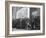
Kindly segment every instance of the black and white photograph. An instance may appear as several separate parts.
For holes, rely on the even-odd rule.
[[[21,30],[19,31],[24,30],[40,30],[40,8],[32,7],[12,7],[12,31]]]
[[[43,6],[42,5],[38,5],[26,4],[21,4],[15,3],[17,4],[10,4],[9,7],[9,14],[10,12],[9,16],[10,14],[9,19],[9,34],[38,34],[36,33],[40,34],[38,33],[43,33]]]
[[[8,1],[7,3],[6,1],[5,10],[6,13],[5,14],[6,19],[5,17],[5,34],[6,32],[5,36],[7,37],[11,36],[10,37],[14,36],[13,37],[26,36],[30,36],[43,35],[45,34],[45,4],[43,3],[30,2],[26,2],[12,1]]]

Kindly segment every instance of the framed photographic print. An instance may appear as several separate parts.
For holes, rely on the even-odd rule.
[[[45,4],[43,3],[37,3],[25,2],[11,1],[12,2],[9,1],[5,3],[5,7],[6,5],[5,9],[6,13],[5,14],[6,20],[5,18],[6,22],[5,24],[6,24],[5,30],[6,32],[5,31],[6,35],[5,33],[6,37],[11,36],[26,36],[39,35],[44,35],[45,31]]]

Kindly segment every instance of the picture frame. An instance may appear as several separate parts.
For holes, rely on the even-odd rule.
[[[7,1],[5,2],[5,35],[6,37],[12,37],[13,36],[13,37],[18,37],[18,36],[35,36],[35,35],[44,35],[45,34],[45,4],[44,3],[35,3],[35,2],[20,2],[20,1]],[[32,19],[32,17],[34,15],[34,17],[36,17],[37,18],[37,17],[40,17],[40,19],[38,18],[39,20],[42,20],[40,21],[40,24],[37,24],[40,25],[40,27],[36,27],[36,29],[33,29],[33,27],[32,27],[32,30],[31,27],[29,28],[28,27],[25,27],[24,29],[26,28],[26,30],[23,30],[23,27],[22,28],[20,26],[18,27],[16,25],[15,26],[13,26],[14,23],[13,23],[13,20],[12,20],[14,15],[14,9],[19,9],[19,11],[22,11],[22,10],[20,10],[19,8],[23,8],[23,10],[26,10],[27,9],[27,12],[29,12],[29,9],[30,11],[34,11],[35,13],[32,13],[31,19]],[[18,17],[16,17],[18,19],[18,18],[25,18],[26,17],[26,18],[30,18],[29,16],[29,13],[27,13],[27,15],[26,15],[26,12],[22,14],[23,15],[23,17],[20,15],[21,17],[18,16]],[[35,13],[37,13],[38,10],[39,10],[39,14],[36,15]],[[13,30],[14,28],[15,27],[15,29],[17,29],[17,30]],[[21,22],[19,22],[20,24]],[[23,25],[23,23],[21,25]],[[26,20],[26,21],[29,22]],[[18,24],[18,21],[17,24]],[[40,8],[40,9],[39,9]],[[37,10],[37,11],[36,11]],[[16,11],[15,12],[16,12]],[[36,11],[36,12],[35,11]],[[31,12],[30,12],[31,13]],[[20,13],[21,14],[21,13]],[[25,14],[25,15],[24,15]],[[32,22],[32,21],[31,21]],[[16,22],[15,22],[16,23]],[[39,23],[39,22],[38,22]],[[32,24],[32,23],[31,23]],[[32,25],[33,26],[33,25]],[[38,28],[38,29],[37,29]],[[19,30],[18,30],[19,29]],[[14,31],[14,32],[13,32]]]

